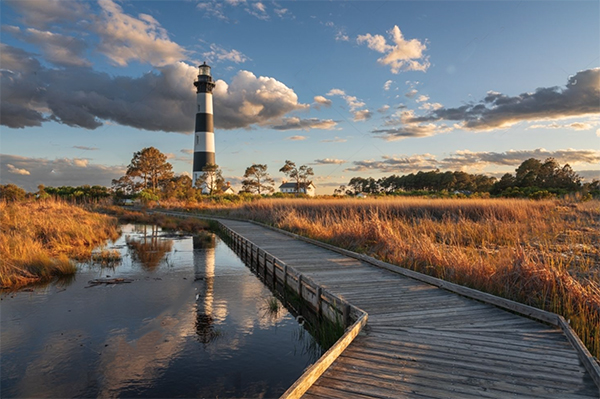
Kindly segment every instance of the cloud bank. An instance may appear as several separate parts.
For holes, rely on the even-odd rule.
[[[13,128],[40,126],[47,121],[55,121],[69,126],[96,129],[108,121],[144,130],[189,133],[193,132],[195,112],[195,95],[192,84],[197,74],[196,68],[182,62],[158,68],[139,77],[114,76],[86,68],[66,67],[58,69],[43,67],[34,54],[0,43],[0,60],[3,68],[0,72],[1,94],[1,124]],[[309,105],[299,103],[295,92],[274,78],[256,76],[250,72],[242,70],[228,83],[218,79],[214,92],[214,107],[220,111],[215,115],[215,126],[220,129],[248,128],[255,124],[264,125],[278,121],[285,115],[293,111],[307,109]]]
[[[556,87],[538,88],[533,92],[525,93],[515,96],[508,96],[501,93],[490,91],[484,99],[477,103],[454,108],[447,108],[443,107],[433,111],[425,116],[412,118],[411,122],[428,122],[445,120],[458,122],[463,129],[478,131],[485,131],[509,127],[519,122],[526,121],[557,120],[565,118],[590,115],[600,113],[600,68],[581,71],[569,78],[564,88]],[[587,127],[575,125],[570,127],[574,129]]]

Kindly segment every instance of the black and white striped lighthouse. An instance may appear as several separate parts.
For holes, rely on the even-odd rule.
[[[193,83],[197,90],[197,109],[195,125],[194,159],[193,162],[193,183],[195,187],[198,177],[202,175],[202,169],[209,164],[216,164],[215,159],[215,144],[213,122],[213,105],[212,92],[215,85],[212,78],[210,67],[204,62],[199,68],[198,80]]]

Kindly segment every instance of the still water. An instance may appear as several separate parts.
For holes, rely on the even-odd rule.
[[[201,238],[168,234],[155,227],[124,225],[122,237],[113,245],[123,256],[118,266],[104,267],[97,264],[84,264],[75,279],[36,288],[31,292],[3,293],[0,305],[0,360],[1,372],[0,397],[162,397],[276,397],[285,391],[320,354],[321,349],[263,284],[219,238],[213,235]],[[129,283],[90,285],[89,280],[120,278],[134,280]]]

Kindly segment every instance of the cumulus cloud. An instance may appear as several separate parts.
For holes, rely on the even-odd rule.
[[[281,123],[269,125],[270,128],[277,130],[306,130],[315,129],[330,130],[334,129],[338,125],[335,121],[330,119],[326,120],[322,120],[317,118],[301,119],[297,117],[291,117],[282,119]]]
[[[372,117],[372,113],[368,110],[359,110],[353,112],[353,120],[356,121],[364,121],[369,119]]]
[[[354,166],[345,170],[356,171],[376,170],[387,173],[412,173],[422,170],[440,169],[445,170],[479,170],[489,165],[514,167],[519,165],[524,161],[530,158],[544,160],[550,157],[554,158],[561,164],[569,163],[570,165],[585,164],[597,164],[600,160],[600,151],[570,149],[550,151],[541,148],[533,150],[511,150],[504,152],[472,152],[468,150],[457,151],[441,160],[431,154],[417,154],[409,156],[384,156],[379,160],[353,161]]]
[[[103,121],[110,121],[123,125],[146,130],[187,133],[193,132],[195,109],[195,96],[192,84],[197,74],[198,69],[181,62],[158,68],[139,77],[113,76],[86,68],[49,69],[42,66],[33,54],[2,44],[0,48],[0,61],[4,69],[0,71],[1,124],[13,128],[22,128],[28,126],[41,126],[44,121],[53,120],[67,125],[93,129],[103,125]],[[305,109],[309,106],[298,102],[298,98],[294,91],[275,79],[267,77],[258,77],[247,71],[240,71],[229,84],[221,80],[217,80],[214,92],[214,107],[220,111],[215,116],[215,127],[223,129],[247,128],[254,124],[265,125],[281,119],[288,112]]]
[[[186,50],[169,39],[167,31],[162,27],[158,21],[148,14],[139,14],[137,19],[124,13],[122,7],[111,0],[99,0],[98,3],[102,9],[100,18],[94,23],[94,29],[101,39],[97,49],[107,56],[115,65],[126,66],[131,60],[149,63],[155,66],[164,66],[185,59]]]
[[[347,162],[348,161],[338,159],[326,158],[324,159],[316,159],[314,162],[314,164],[319,164],[323,165],[332,164],[343,164]]]
[[[204,58],[208,61],[212,63],[217,62],[227,61],[237,63],[243,63],[249,60],[249,58],[239,51],[234,49],[230,50],[227,50],[222,47],[214,43],[210,45],[210,51],[206,52],[202,54]]]
[[[418,104],[419,103],[425,102],[429,100],[429,96],[425,95],[421,95],[415,100]]]
[[[377,111],[382,114],[387,112],[390,108],[390,106],[386,104],[387,105],[383,105],[381,108],[380,107]]]
[[[87,48],[87,44],[82,40],[73,36],[68,36],[56,33],[30,28],[23,30],[15,26],[4,26],[3,30],[9,32],[18,39],[31,44],[38,46],[41,50],[46,60],[57,65],[84,66],[91,66],[90,62],[83,58],[83,54]]]
[[[5,2],[17,11],[22,17],[22,21],[25,25],[34,27],[40,29],[44,29],[54,24],[66,22],[74,22],[86,17],[89,12],[87,3],[77,1],[49,0],[40,1],[38,0],[10,0]]]
[[[389,80],[385,82],[383,88],[384,91],[389,91],[391,86],[393,82],[392,80]]]
[[[443,106],[443,105],[439,103],[433,103],[425,102],[419,106],[419,109],[422,109],[430,111],[432,110],[436,110],[444,107]]]
[[[30,175],[30,173],[28,170],[24,169],[20,169],[11,164],[6,164],[6,166],[8,170],[9,173],[20,175]]]
[[[234,77],[229,85],[221,80],[217,81],[214,91],[214,107],[219,110],[219,114],[215,116],[215,122],[217,127],[228,129],[247,127],[253,124],[263,125],[275,120],[292,111],[307,109],[310,105],[298,103],[298,98],[295,92],[284,84],[273,78],[265,77],[257,77],[249,71],[242,70]]]
[[[508,96],[501,93],[490,91],[484,99],[478,103],[465,105],[455,108],[440,108],[423,117],[414,118],[413,122],[421,122],[445,120],[456,121],[460,123],[461,127],[469,130],[484,131],[509,127],[519,122],[524,121],[557,120],[572,117],[591,115],[600,113],[600,68],[581,71],[569,78],[564,88],[555,87],[539,88],[533,92],[525,93],[515,96]]]
[[[295,135],[297,136],[293,136],[286,138],[289,140],[296,141],[300,141],[305,140],[308,138],[305,136]]]
[[[126,166],[111,166],[91,164],[86,159],[74,158],[59,158],[52,160],[41,158],[33,158],[4,154],[0,157],[0,170],[3,184],[15,184],[29,191],[34,191],[39,184],[43,184],[47,186],[78,186],[87,184],[92,185],[110,186],[112,179],[118,178],[126,172]],[[15,170],[28,172],[26,173],[14,173]]]
[[[390,66],[392,73],[396,74],[402,71],[421,71],[425,72],[430,66],[429,57],[423,54],[427,50],[426,42],[422,42],[417,39],[405,40],[398,26],[394,26],[388,33],[393,44],[388,44],[386,39],[381,35],[372,35],[368,33],[357,37],[357,44],[365,44],[371,49],[385,55],[378,59],[379,64]]]
[[[329,107],[332,103],[332,101],[322,96],[319,95],[314,97],[315,106],[318,107],[322,106]]]
[[[413,98],[418,92],[416,89],[413,89],[409,90],[406,94],[405,92],[405,96],[409,98]]]

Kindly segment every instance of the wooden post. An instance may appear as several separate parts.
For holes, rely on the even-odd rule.
[[[322,298],[321,300],[322,288],[319,286],[318,285],[316,290],[317,302],[317,311],[319,318],[322,314]]]
[[[303,298],[302,293],[302,276],[303,275],[299,274],[297,276],[298,284],[298,288],[297,286],[298,292],[298,294],[301,299]]]
[[[284,289],[286,288],[287,284],[287,264],[284,264],[283,267],[283,285]]]
[[[344,303],[343,308],[342,322],[345,329],[349,324],[350,310],[350,306],[348,303]]]

